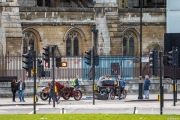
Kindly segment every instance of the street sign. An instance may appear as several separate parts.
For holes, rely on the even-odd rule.
[[[32,69],[31,72],[33,75],[35,70],[33,69]],[[36,73],[38,73],[38,70],[36,68]]]
[[[141,57],[141,62],[149,62],[149,57]]]
[[[61,67],[67,67],[67,62],[61,62]]]

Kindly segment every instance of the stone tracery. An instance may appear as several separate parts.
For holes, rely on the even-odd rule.
[[[129,31],[127,31],[124,35],[122,43],[123,47],[123,54],[124,56],[129,55],[134,55],[135,51],[134,52],[135,40],[135,34],[133,32]]]
[[[75,31],[71,31],[68,35],[68,37],[66,41],[66,54],[67,56],[74,55],[78,56],[79,54],[79,33]]]
[[[23,53],[27,53],[28,51],[29,42],[30,43],[34,43],[35,44],[35,41],[36,37],[33,33],[29,32],[24,32],[23,37]],[[35,46],[36,45],[34,45],[34,46]]]

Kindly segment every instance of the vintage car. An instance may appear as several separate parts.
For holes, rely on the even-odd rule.
[[[120,89],[118,82],[115,80],[105,79],[107,80],[99,80],[97,84],[96,85],[94,93],[95,99],[99,99],[98,98],[99,93],[102,94],[106,95],[106,99],[108,99],[110,96],[110,99],[113,99],[111,100],[115,99],[115,96],[119,96],[119,91],[120,91],[119,87]],[[125,89],[124,91],[123,89],[122,94],[123,94],[122,98],[125,99],[127,94]]]
[[[57,98],[59,101],[60,97],[62,97],[66,100],[67,100],[71,97],[74,97],[75,100],[78,101],[82,98],[82,92],[79,90],[74,91],[74,87],[67,85],[68,86],[63,85],[58,82],[56,82],[56,85],[55,83],[57,89],[56,96],[57,94]],[[52,84],[48,83],[48,86],[42,88],[42,90],[40,92],[40,98],[44,101],[48,99],[49,98],[50,86]]]

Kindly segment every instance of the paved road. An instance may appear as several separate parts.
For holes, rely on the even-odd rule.
[[[80,113],[81,114],[88,114],[92,113],[99,114],[97,113],[112,114],[121,114],[125,113],[129,114],[133,114],[134,109],[132,108],[119,108],[99,109],[101,108],[93,109],[86,108],[82,109],[77,109],[73,108],[71,109],[67,108],[67,110],[65,107],[64,111],[65,113],[72,114]],[[9,109],[0,109],[0,114],[34,114],[33,109],[33,108],[13,108]],[[37,108],[36,110],[36,114],[62,114],[62,108]],[[159,108],[138,108],[137,114],[160,114],[160,112]],[[179,109],[169,109],[167,108],[163,110],[163,114],[180,114]]]
[[[49,114],[51,113],[60,114],[63,107],[67,114],[68,113],[84,113],[82,114],[89,113],[112,113],[116,114],[123,113],[128,113],[132,114],[135,106],[137,109],[137,113],[140,114],[159,114],[160,112],[160,105],[158,100],[157,102],[157,94],[153,95],[151,95],[151,99],[149,100],[137,100],[138,95],[128,95],[126,99],[120,100],[117,99],[113,100],[95,100],[95,104],[94,106],[92,100],[87,100],[83,99],[79,101],[75,101],[72,97],[70,100],[60,100],[60,104],[59,105],[55,105],[54,109],[53,104],[51,101],[51,105],[47,105],[48,101],[44,101],[40,100],[37,102],[36,111],[37,114]],[[19,102],[17,98],[16,101],[18,102],[13,102],[12,103],[11,98],[0,98],[0,114],[34,114],[33,109],[34,111],[33,104],[33,98],[25,98],[26,102]],[[180,100],[177,101],[176,106],[173,106],[173,103],[171,94],[165,94],[164,96],[166,100],[164,103],[163,113],[166,114],[180,114]],[[179,99],[179,94],[178,97]]]

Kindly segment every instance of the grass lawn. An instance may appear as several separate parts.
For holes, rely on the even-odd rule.
[[[132,114],[34,114],[36,115],[32,114],[31,115],[27,114],[15,114],[11,115],[5,114],[7,115],[0,115],[0,120],[180,120],[180,115],[150,115]]]

